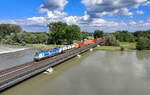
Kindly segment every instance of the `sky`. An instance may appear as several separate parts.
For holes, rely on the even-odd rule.
[[[139,30],[149,30],[150,28],[150,0],[1,0],[0,3],[0,24],[17,24],[21,26],[22,26],[23,30],[30,32],[43,32],[48,31],[47,25],[48,23],[60,21],[65,22],[70,25],[75,24],[76,24],[80,27],[82,31],[89,32],[93,32],[93,31],[98,29],[108,33],[117,31],[118,30],[127,30],[131,32],[133,32]]]

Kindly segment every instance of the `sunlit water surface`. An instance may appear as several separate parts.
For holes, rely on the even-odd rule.
[[[1,93],[1,95],[150,95],[150,51],[143,51],[137,52],[135,51],[131,52],[109,51],[96,51],[92,52],[88,52],[84,54],[83,54],[81,58],[76,57],[54,68],[55,71],[51,74],[46,74],[42,73],[37,76],[23,82]]]
[[[11,53],[4,54],[0,54],[0,70],[2,70],[16,66],[23,64],[27,62],[28,62],[32,61],[36,51],[38,50],[34,49],[27,49],[25,50],[19,51]]]

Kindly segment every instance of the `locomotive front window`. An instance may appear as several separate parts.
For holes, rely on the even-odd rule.
[[[35,56],[38,56],[38,53],[36,52]]]

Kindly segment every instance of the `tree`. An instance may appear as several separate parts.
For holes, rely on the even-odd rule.
[[[108,37],[107,35],[107,38],[104,43],[105,46],[120,46],[118,39],[117,41],[116,39],[113,35],[109,35]]]
[[[84,39],[90,39],[88,40],[94,39],[93,34],[94,33],[85,32],[81,32],[81,37],[84,41]]]
[[[104,35],[103,31],[99,30],[95,30],[94,35],[95,40],[97,38],[103,37]]]
[[[18,43],[22,45],[25,45],[26,43],[31,44],[47,44],[48,39],[49,37],[48,38],[48,33],[44,32],[29,32],[23,31],[25,32],[20,32],[16,34],[13,38],[13,42],[14,40],[17,44]]]
[[[22,28],[18,25],[14,24],[0,24],[0,40],[7,44],[15,44],[17,40],[17,33],[18,33],[22,32]]]
[[[7,36],[6,35],[4,40],[3,38],[3,43],[13,45],[14,43],[13,39],[12,41],[12,36],[8,35]]]
[[[81,38],[81,34],[79,26],[75,25],[67,25],[66,23],[60,22],[53,22],[47,25],[49,29],[50,33],[49,31],[50,34],[49,43],[58,44],[72,44],[73,42],[73,40],[80,40]]]
[[[67,27],[65,33],[65,37],[68,45],[69,44],[73,44],[74,39],[75,40],[77,40],[81,39],[81,35],[80,28],[76,25],[72,25]]]
[[[68,25],[66,23],[60,22],[53,22],[47,25],[49,29],[51,39],[54,44],[61,44],[65,43],[65,38],[64,40],[65,34],[65,32]]]
[[[118,31],[114,33],[115,36],[117,40],[121,41],[122,42],[134,42],[135,40],[135,38],[133,34],[127,31]]]
[[[36,37],[36,43],[38,43],[47,44],[49,36],[48,37],[48,33],[44,32],[40,32],[38,33],[34,33],[34,34]]]
[[[6,35],[10,35],[11,33],[15,33],[15,34],[22,31],[22,29],[19,25],[13,24],[0,24],[0,36],[4,38]]]
[[[0,35],[0,44],[2,41],[2,37]]]
[[[146,30],[148,31],[137,31],[133,33],[136,38],[139,39],[141,37],[150,39],[150,30]]]
[[[142,38],[142,37],[138,39],[136,46],[137,50],[150,50],[150,39],[146,38]]]

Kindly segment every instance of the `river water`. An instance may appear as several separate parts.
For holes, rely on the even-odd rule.
[[[26,49],[24,50],[15,52],[3,54],[0,54],[0,70],[2,70],[13,67],[14,66],[20,65],[25,63],[28,62],[32,61],[36,51],[38,50],[34,49]]]
[[[46,74],[42,73],[11,88],[1,93],[0,95],[150,95],[150,51],[134,51],[130,52],[110,51],[94,51],[92,52],[88,52],[84,54],[83,54],[81,58],[76,57],[54,68],[54,72],[51,74]]]

